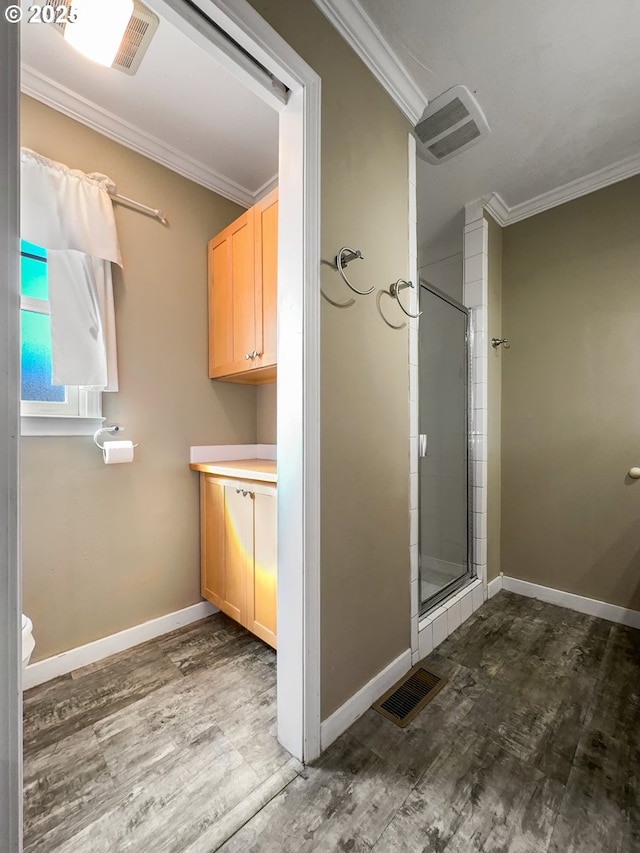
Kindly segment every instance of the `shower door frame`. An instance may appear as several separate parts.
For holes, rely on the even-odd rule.
[[[420,461],[422,457],[418,456],[418,582],[419,586],[418,613],[419,620],[427,616],[449,598],[474,581],[477,577],[473,555],[474,534],[473,525],[473,397],[472,393],[473,341],[474,334],[471,309],[420,276],[419,281],[419,292],[423,289],[447,303],[465,315],[465,362],[466,366],[465,383],[466,421],[467,428],[466,455],[467,489],[467,550],[466,557],[467,571],[462,577],[450,583],[439,592],[430,597],[427,602],[423,603],[421,594],[422,572],[422,491],[420,487]],[[420,399],[420,373],[421,363],[418,355],[418,402]],[[420,436],[420,409],[418,405],[418,433]],[[420,329],[418,320],[418,346],[420,338]]]

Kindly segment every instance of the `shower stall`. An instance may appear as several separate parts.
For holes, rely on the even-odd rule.
[[[471,548],[472,537],[470,439],[471,431],[470,376],[471,328],[468,308],[422,279],[420,284],[419,359],[419,547],[420,614],[427,613],[474,577]]]

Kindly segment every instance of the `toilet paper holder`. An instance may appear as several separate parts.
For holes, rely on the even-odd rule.
[[[96,446],[102,451],[104,451],[104,444],[101,444],[98,439],[101,434],[108,433],[111,435],[116,435],[120,432],[124,432],[124,427],[116,424],[112,424],[99,429],[94,434],[93,439]],[[136,443],[132,445],[134,448],[140,445]]]

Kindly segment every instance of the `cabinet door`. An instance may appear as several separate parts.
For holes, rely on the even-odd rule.
[[[232,326],[229,320],[232,310],[231,259],[231,240],[226,230],[209,242],[208,251],[208,317],[209,339],[209,377],[215,377],[225,370],[233,361],[233,351]]]
[[[276,489],[261,485],[251,486],[254,491],[254,558],[253,571],[248,574],[247,606],[247,628],[276,649],[277,619],[277,507]]]
[[[253,210],[249,210],[209,242],[208,295],[209,299],[209,376],[213,378],[237,374],[251,369],[256,361],[249,357],[257,350],[254,284],[255,269],[254,252],[254,221]]]
[[[277,361],[277,264],[278,242],[278,191],[277,188],[254,206],[255,230],[255,287],[256,309],[256,349],[259,354],[255,361],[255,368],[274,366]]]
[[[224,549],[225,555],[224,592],[220,608],[231,617],[246,626],[247,602],[247,578],[253,566],[254,555],[253,502],[248,494],[243,494],[241,489],[234,486],[224,486],[225,515],[224,522]]]
[[[255,292],[254,281],[255,272],[254,249],[254,210],[249,210],[240,218],[244,221],[242,227],[236,227],[232,234],[232,251],[233,321],[233,348],[234,362],[242,371],[253,365],[255,359],[247,358],[257,351],[256,334]]]
[[[225,560],[224,547],[225,510],[224,487],[208,475],[200,474],[201,532],[201,592],[202,596],[221,609],[224,595],[224,564]]]

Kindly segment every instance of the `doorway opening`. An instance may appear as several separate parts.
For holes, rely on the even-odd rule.
[[[277,406],[279,434],[285,437],[278,458],[277,524],[278,530],[278,596],[277,730],[280,743],[298,760],[310,760],[319,753],[319,661],[318,624],[319,438],[317,432],[319,401],[318,271],[319,267],[319,79],[247,4],[234,4],[234,14],[204,0],[200,5],[210,23],[183,0],[150,0],[149,7],[165,22],[193,41],[194,47],[217,60],[259,98],[279,113],[279,162],[278,321],[278,399],[267,403]],[[106,407],[109,421],[125,420],[133,438],[140,438],[152,450],[151,423],[110,401]],[[88,447],[90,439],[73,439],[84,443],[77,457],[90,466],[95,466],[95,448]],[[142,292],[132,284],[120,299],[130,309]],[[149,594],[161,602],[163,594],[153,587],[152,559],[144,569],[150,583]],[[222,395],[237,402],[246,389],[228,385]],[[261,69],[265,68],[284,85],[276,91]],[[130,493],[140,489],[128,468],[126,489]],[[164,388],[156,387],[156,393],[166,394],[166,383],[174,365],[165,365]],[[94,167],[113,172],[115,160],[96,163]],[[221,30],[232,36],[227,50],[221,47]],[[122,540],[110,535],[104,547],[118,547]],[[238,444],[258,443],[258,436],[252,441],[248,430]],[[159,311],[151,299],[146,308],[151,318]],[[242,60],[243,50],[256,58],[258,64]],[[195,441],[183,442],[187,469],[189,448]],[[122,591],[123,611],[128,605],[126,583]],[[175,426],[174,413],[167,407],[167,420]],[[74,678],[66,673],[62,675],[72,690]],[[38,618],[34,618],[34,637],[38,640]],[[154,194],[139,199],[154,204]],[[12,699],[8,692],[1,700],[9,704]],[[197,525],[197,499],[192,513]],[[117,501],[109,505],[117,517]],[[79,166],[59,155],[70,167]],[[189,340],[175,341],[186,348]],[[136,368],[128,364],[129,378]],[[59,106],[51,99],[46,108]],[[153,252],[152,239],[145,251]],[[211,442],[230,444],[233,439]]]

